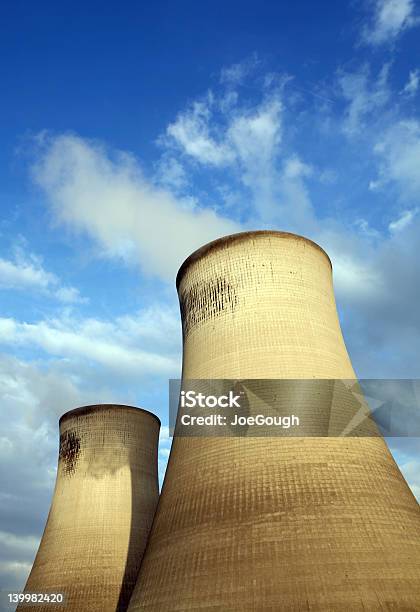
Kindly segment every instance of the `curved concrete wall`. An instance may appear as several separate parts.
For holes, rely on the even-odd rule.
[[[410,610],[420,609],[420,515],[418,505],[382,438],[197,438],[175,437],[157,512],[129,611],[219,610],[224,611],[341,611]],[[177,278],[184,332],[183,375],[185,379],[206,378],[355,378],[341,332],[334,299],[330,261],[324,251],[306,238],[278,232],[251,232],[227,237],[208,244],[185,261]]]
[[[86,610],[98,612],[112,612],[126,610],[136,579],[158,500],[157,449],[160,424],[159,419],[149,412],[129,406],[112,405],[85,406],[67,413],[60,419],[60,448],[56,483],[49,516],[37,555],[25,588],[25,592],[63,592],[66,597],[65,606],[44,605],[22,606],[22,610],[80,612]]]

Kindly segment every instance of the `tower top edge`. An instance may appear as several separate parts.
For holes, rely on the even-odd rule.
[[[69,418],[78,417],[106,410],[109,412],[125,411],[130,412],[143,413],[157,420],[160,427],[161,423],[159,417],[153,413],[145,409],[133,406],[118,404],[98,404],[83,406],[68,411],[61,416],[58,423],[60,424]]]
[[[210,252],[214,250],[220,249],[226,246],[237,242],[241,242],[262,236],[270,236],[283,239],[290,239],[299,240],[307,243],[321,252],[326,258],[332,270],[332,265],[331,260],[327,253],[322,247],[312,240],[304,236],[290,232],[271,230],[255,230],[241,232],[224,236],[214,240],[200,247],[187,257],[181,265],[176,276],[176,287],[178,288],[182,278],[190,265]]]

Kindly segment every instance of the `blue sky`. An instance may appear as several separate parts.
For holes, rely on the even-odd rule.
[[[218,236],[247,229],[271,228],[301,233],[320,243],[331,255],[339,311],[345,339],[359,378],[420,378],[418,351],[420,335],[418,250],[420,246],[420,7],[412,0],[362,0],[349,2],[135,3],[3,3],[0,22],[0,210],[0,390],[2,397],[0,441],[0,587],[22,588],[32,562],[48,511],[55,475],[59,414],[80,404],[114,401],[139,405],[156,412],[167,424],[167,378],[180,375],[181,335],[174,276],[181,262],[193,249]],[[420,448],[418,439],[392,440],[392,450],[415,495],[420,496]],[[160,470],[163,475],[170,443],[164,426],[160,452]]]

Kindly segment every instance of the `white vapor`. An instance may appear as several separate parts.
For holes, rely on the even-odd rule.
[[[420,83],[420,71],[417,67],[416,69],[410,71],[408,80],[401,93],[406,95],[410,97],[414,96],[418,90]]]
[[[20,246],[14,247],[14,258],[10,260],[2,258],[0,258],[0,289],[5,289],[37,291],[45,295],[65,303],[80,303],[88,301],[81,296],[77,288],[70,286],[63,286],[56,275],[48,271],[43,267],[41,259],[32,253],[25,254]]]
[[[414,14],[414,0],[376,0],[374,3],[374,12],[370,22],[363,30],[362,38],[365,43],[376,46],[382,44],[392,42],[406,30],[419,24],[419,19]]]
[[[177,199],[168,191],[157,187],[145,178],[136,160],[126,153],[118,153],[112,157],[104,147],[73,135],[63,135],[55,137],[43,136],[41,149],[34,171],[35,180],[45,192],[57,220],[87,234],[97,242],[104,255],[117,256],[128,262],[140,263],[144,272],[172,280],[180,264],[194,249],[217,237],[238,231],[239,225],[209,209],[194,208]]]
[[[364,65],[361,69],[355,72],[343,72],[339,73],[338,82],[339,89],[342,96],[347,103],[344,120],[342,126],[344,132],[349,136],[356,136],[362,131],[367,121],[373,113],[376,113],[385,106],[390,97],[390,93],[388,85],[389,64],[384,64],[376,79],[371,76],[369,65]]]

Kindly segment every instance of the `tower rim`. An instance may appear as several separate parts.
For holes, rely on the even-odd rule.
[[[59,426],[66,420],[69,418],[90,414],[101,411],[104,409],[111,409],[115,408],[115,411],[122,410],[141,412],[146,414],[152,417],[157,420],[159,426],[161,426],[161,422],[158,416],[150,411],[143,408],[128,405],[112,403],[105,403],[99,404],[86,405],[75,408],[70,410],[66,412],[60,417],[59,422]]]
[[[285,231],[269,230],[252,230],[226,235],[211,241],[200,247],[190,254],[183,262],[180,267],[176,276],[176,286],[177,290],[186,271],[190,265],[204,256],[208,253],[227,244],[242,241],[253,237],[264,236],[274,236],[280,238],[286,238],[304,241],[324,254],[332,270],[332,263],[330,258],[326,251],[318,244],[309,238],[301,235]]]

